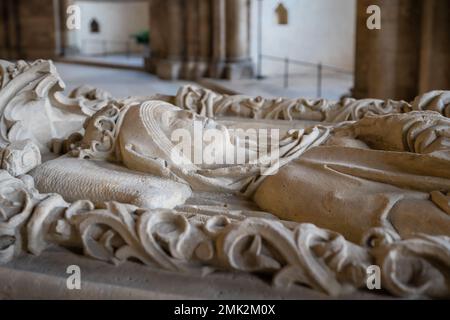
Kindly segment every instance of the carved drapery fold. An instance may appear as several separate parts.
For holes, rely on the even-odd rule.
[[[202,216],[175,210],[143,210],[131,205],[110,202],[97,207],[89,201],[78,201],[70,205],[56,194],[41,195],[34,190],[31,179],[25,175],[21,181],[2,170],[0,174],[1,213],[0,222],[0,263],[6,263],[22,252],[29,252],[39,255],[52,243],[70,248],[77,246],[83,249],[86,255],[99,260],[117,264],[132,258],[148,265],[170,271],[207,273],[216,270],[224,270],[272,274],[275,285],[284,287],[298,283],[334,296],[354,291],[365,286],[367,267],[378,262],[383,268],[383,286],[395,295],[407,297],[412,296],[448,297],[450,291],[448,269],[450,265],[450,238],[422,236],[400,241],[371,241],[372,246],[365,247],[348,242],[339,234],[307,224],[286,224],[282,221],[253,218],[236,220],[223,216]],[[421,262],[413,266],[420,268],[406,277],[399,273],[399,265],[408,268],[411,258]],[[25,247],[22,246],[21,234],[26,234]]]
[[[73,248],[82,248],[86,255],[99,260],[117,264],[127,260],[138,260],[145,264],[175,272],[198,272],[203,274],[217,270],[224,270],[272,275],[274,285],[283,286],[301,284],[331,295],[340,295],[366,286],[366,268],[374,263],[382,267],[382,287],[395,295],[405,297],[435,297],[444,298],[450,296],[450,239],[445,236],[433,236],[418,234],[403,239],[391,228],[376,228],[368,231],[361,244],[352,243],[339,234],[313,225],[282,221],[272,218],[234,218],[220,212],[212,216],[179,208],[173,210],[145,209],[129,204],[110,202],[98,204],[83,199],[70,204],[57,194],[41,194],[34,187],[32,178],[23,174],[30,168],[24,167],[22,171],[7,167],[0,171],[0,263],[5,263],[24,252],[39,254],[52,244]],[[12,64],[1,62],[0,75],[1,94],[0,98],[2,146],[3,159],[14,159],[14,154],[8,147],[20,145],[25,150],[36,144],[36,156],[45,151],[51,141],[59,140],[60,150],[72,150],[82,158],[91,152],[105,160],[115,156],[113,148],[120,123],[120,116],[128,105],[143,103],[140,99],[116,101],[108,94],[91,88],[80,88],[68,100],[58,95],[63,85],[51,62],[37,61],[30,64],[23,62]],[[400,131],[401,149],[411,153],[432,153],[442,157],[440,146],[447,146],[448,134],[446,119],[436,112],[448,117],[448,92],[435,91],[419,97],[412,103],[375,100],[345,100],[338,102],[252,98],[238,96],[230,97],[194,87],[184,87],[174,99],[178,106],[208,117],[231,115],[249,118],[290,120],[295,119],[335,122],[357,120],[368,114],[378,115],[416,111],[436,111],[419,113],[429,120],[424,127],[406,121]],[[50,111],[54,108],[75,116],[77,128],[81,131],[83,121],[97,112],[97,117],[90,118],[97,130],[83,141],[79,132],[68,137],[60,132],[54,132],[42,140],[22,124],[29,119],[23,113],[9,112],[14,108],[29,107],[28,101],[38,102],[41,111]],[[449,212],[449,190],[435,190],[430,195],[432,201],[445,212]],[[366,117],[364,121],[370,121],[378,117]],[[24,82],[30,86],[22,92]],[[16,100],[23,94],[27,99]],[[94,143],[85,145],[86,140]]]

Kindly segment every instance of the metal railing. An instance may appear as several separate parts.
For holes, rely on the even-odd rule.
[[[280,57],[269,55],[260,54],[259,58],[257,79],[261,80],[269,77],[263,76],[262,71],[263,60],[268,60],[285,64],[284,65],[283,78],[283,82],[284,88],[289,88],[290,78],[295,76],[297,77],[302,75],[298,74],[294,74],[290,72],[290,66],[294,65],[307,67],[314,68],[316,72],[316,80],[317,96],[319,99],[322,95],[323,77],[323,72],[327,70],[332,72],[339,73],[349,75],[353,75],[353,72],[337,67],[329,65],[324,64],[320,63],[322,62],[316,63],[295,59],[291,59],[288,57]]]

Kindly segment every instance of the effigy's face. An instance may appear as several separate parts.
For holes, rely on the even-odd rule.
[[[193,139],[193,141],[197,138],[203,139],[206,133],[214,131],[220,133],[215,135],[216,139],[210,142],[219,142],[216,137],[220,137],[222,141],[228,137],[228,132],[226,127],[209,118],[195,114],[188,110],[183,110],[175,107],[172,109],[162,109],[161,118],[159,125],[161,129],[170,140],[176,132],[183,131]]]
[[[153,128],[158,127],[158,130],[154,130],[152,139],[164,138],[169,140],[169,144],[177,151],[176,156],[172,155],[173,150],[171,150],[171,160],[179,164],[178,157],[182,153],[183,159],[187,159],[189,165],[195,164],[203,168],[210,168],[210,166],[217,166],[222,167],[225,163],[225,155],[230,154],[234,155],[235,147],[233,143],[232,134],[227,127],[217,122],[212,119],[201,115],[195,114],[188,110],[184,110],[168,105],[162,105],[150,110],[141,109],[141,113],[151,113],[151,119],[160,119],[154,123],[145,125]],[[142,118],[149,118],[145,114]],[[157,137],[162,134],[164,137]],[[203,155],[199,158],[198,154]],[[153,116],[157,114],[156,118]]]
[[[170,110],[164,111],[161,118],[161,127],[165,132],[170,133],[178,129],[182,129],[193,130],[195,124],[198,128],[207,129],[217,129],[222,130],[224,127],[220,125],[213,120],[209,118],[195,114],[188,110],[184,110],[176,108]]]

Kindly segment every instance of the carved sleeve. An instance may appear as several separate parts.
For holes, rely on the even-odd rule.
[[[423,154],[435,154],[446,159],[450,159],[450,119],[443,117],[437,113],[425,112],[412,112],[405,114],[396,114],[384,116],[368,116],[353,124],[336,129],[334,134],[344,136],[350,136],[362,141],[374,149],[390,151],[409,152]]]

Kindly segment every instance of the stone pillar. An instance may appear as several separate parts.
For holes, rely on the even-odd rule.
[[[247,0],[227,0],[227,12],[226,10],[227,18],[227,57],[229,62],[238,62],[243,60],[246,58],[248,43],[248,32],[247,27],[248,23]]]
[[[409,100],[414,98],[418,92],[418,79],[419,75],[418,68],[420,56],[420,42],[421,0],[377,0],[369,1],[363,0],[358,2],[358,22],[357,53],[355,85],[357,97],[368,97],[384,99],[402,99]],[[366,11],[369,4],[378,5],[381,9],[381,30],[367,30],[366,21],[368,15]]]
[[[355,85],[353,93],[356,98],[370,98],[411,100],[421,92],[437,89],[450,89],[449,73],[448,69],[450,64],[449,43],[450,26],[449,19],[449,2],[445,0],[358,0],[358,8],[355,72]],[[381,30],[367,30],[366,23],[368,16],[366,12],[368,6],[373,4],[378,5],[381,9]]]
[[[446,0],[428,0],[423,2],[421,58],[420,63],[420,73],[419,92],[422,93],[438,89],[445,89],[450,90],[450,1]]]
[[[227,27],[226,34],[226,43],[227,65],[225,72],[225,77],[229,79],[236,78],[249,77],[253,75],[253,68],[250,56],[250,16],[251,12],[250,7],[251,2],[248,0],[226,0],[226,23]]]
[[[4,59],[16,59],[20,56],[22,52],[21,43],[21,32],[19,16],[19,7],[20,1],[16,0],[4,0],[0,2],[0,48],[0,56]]]
[[[183,64],[182,77],[185,79],[195,79],[196,65],[198,60],[199,54],[199,0],[192,0],[186,1],[185,8],[185,25],[184,29],[185,39],[184,37],[186,51],[186,55],[185,60]]]
[[[151,36],[151,56],[147,61],[147,69],[166,79],[173,79],[177,78],[194,79],[206,76],[217,78],[237,78],[253,76],[253,68],[250,56],[250,0],[149,0],[151,7],[151,20],[150,24]]]
[[[58,15],[56,3],[54,0],[20,0],[19,3],[18,14],[20,22],[21,37],[20,35],[21,43],[20,47],[22,52],[19,58],[32,60],[41,58],[46,59],[54,59],[57,54],[57,25],[56,23]]]
[[[199,58],[197,62],[195,75],[197,79],[208,75],[208,65],[211,60],[212,52],[212,0],[199,0],[198,7],[198,52]]]
[[[158,34],[157,39],[159,38],[160,43],[157,43],[156,62],[156,72],[158,76],[164,79],[175,79],[179,78],[181,73],[182,59],[184,51],[184,35],[183,31],[184,25],[184,1],[180,0],[151,0],[156,3],[152,7],[151,21],[153,17],[155,19],[151,25],[151,46],[153,46],[153,35]]]
[[[167,54],[167,43],[166,34],[162,34],[159,29],[165,27],[166,23],[164,19],[167,15],[167,8],[165,0],[149,0],[149,15],[150,19],[149,24],[151,47],[145,60],[145,66],[146,70],[152,73],[156,74],[158,65],[160,60],[166,58]]]
[[[9,1],[0,1],[0,56],[4,59],[9,59],[11,47],[10,33],[9,31],[10,27],[9,18]]]
[[[371,56],[370,41],[371,33],[376,32],[365,27],[366,25],[367,16],[366,9],[372,2],[371,0],[357,0],[357,19],[355,55],[354,87],[351,94],[355,97],[362,98],[368,97],[369,75],[368,77]]]
[[[186,2],[186,8],[185,12],[186,20],[185,33],[186,57],[182,74],[183,78],[194,80],[208,75],[208,66],[211,56],[211,0],[191,0]]]
[[[212,0],[212,57],[210,67],[210,76],[214,78],[222,78],[224,74],[224,71],[226,59],[226,0]]]
[[[47,59],[51,59],[55,58],[57,51],[57,31],[56,20],[57,14],[56,10],[58,2],[52,0],[2,0],[0,8],[1,11],[0,16],[1,17],[0,24],[2,39],[2,58],[11,60],[18,59],[27,59],[32,60],[40,58]]]

